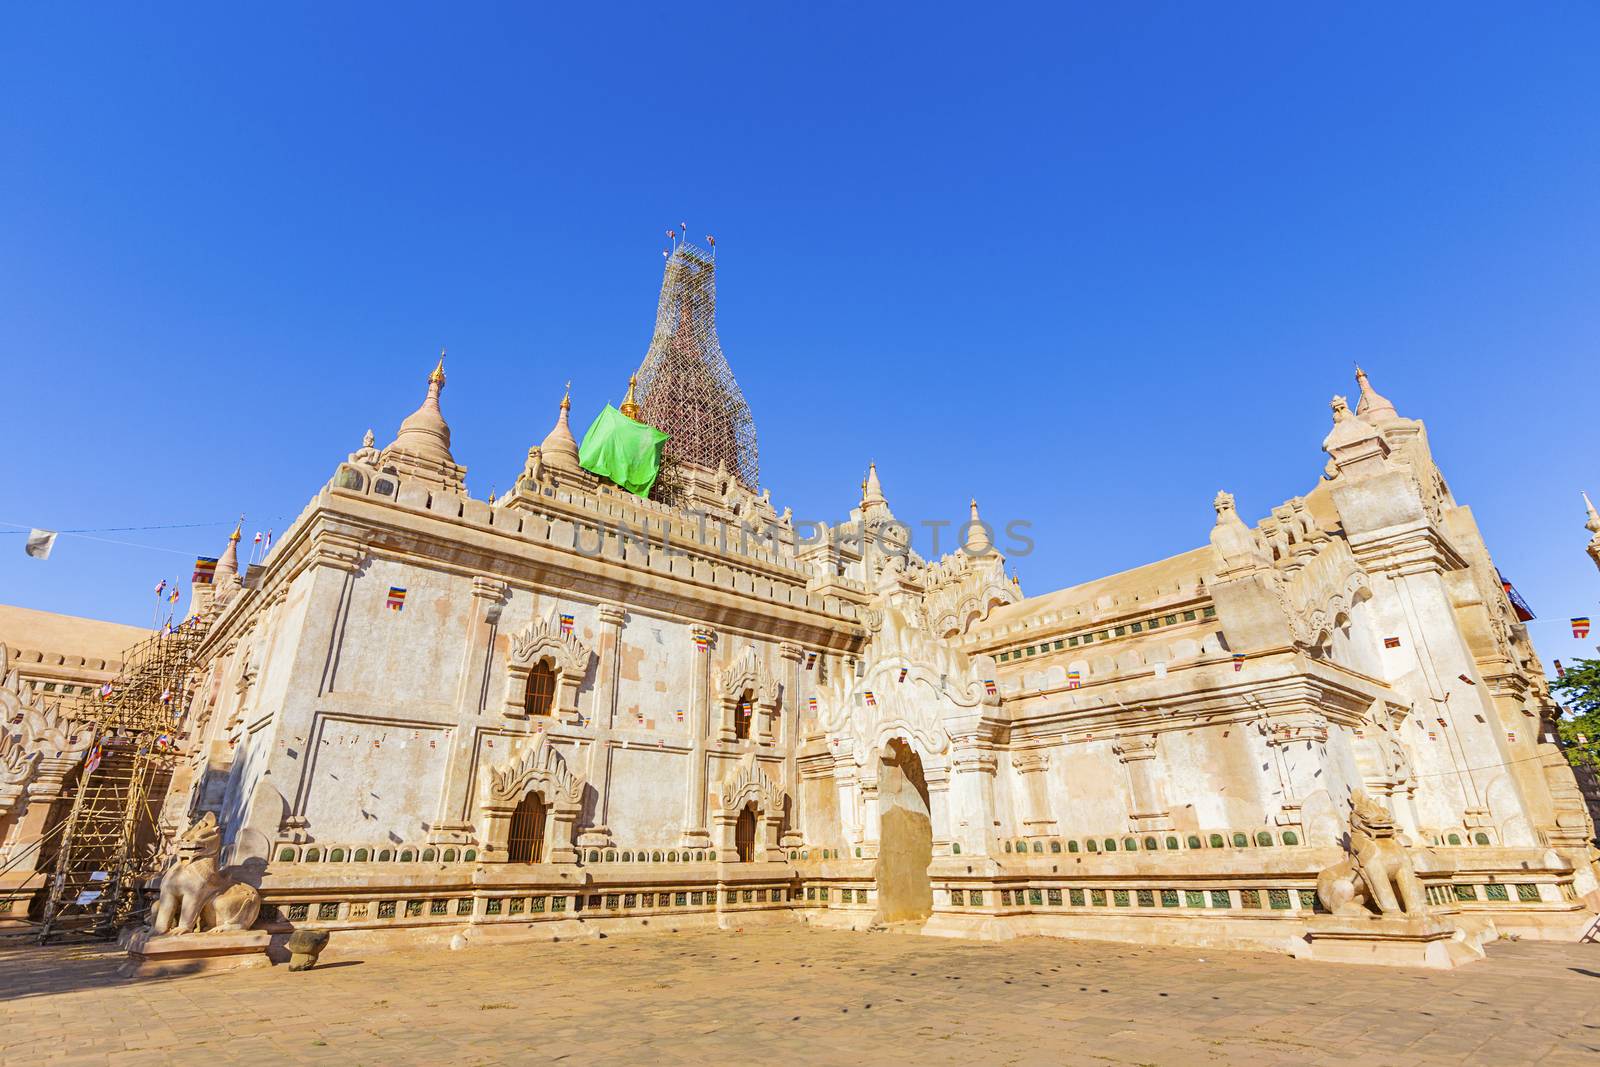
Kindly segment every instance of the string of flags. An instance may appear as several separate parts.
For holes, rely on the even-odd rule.
[[[406,589],[399,587],[389,587],[386,605],[390,610],[399,611],[403,610],[406,597]]]

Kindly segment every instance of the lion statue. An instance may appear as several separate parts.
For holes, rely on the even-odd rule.
[[[161,880],[159,901],[150,925],[150,933],[180,935],[198,931],[239,931],[249,929],[257,919],[261,902],[257,889],[226,874],[218,868],[221,834],[215,814],[208,811],[177,840],[175,859]]]
[[[1392,815],[1380,804],[1358,791],[1352,797],[1348,858],[1323,870],[1318,876],[1317,893],[1320,901],[1334,916],[1365,917],[1373,914],[1373,909],[1385,916],[1402,915],[1421,916],[1427,909],[1425,890],[1398,835]]]

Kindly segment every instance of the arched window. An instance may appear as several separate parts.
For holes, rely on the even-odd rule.
[[[543,861],[544,840],[547,817],[547,806],[537,793],[531,791],[519,804],[513,813],[508,839],[508,861],[515,863],[537,863]]]
[[[736,705],[734,726],[736,739],[748,739],[750,735],[750,725],[753,712],[753,699],[750,691],[746,690]]]
[[[549,715],[553,707],[556,683],[556,675],[548,661],[541,661],[532,668],[528,676],[526,685],[525,710],[529,715]]]
[[[756,816],[752,807],[747,806],[739,813],[735,833],[735,845],[739,862],[748,863],[755,860]]]

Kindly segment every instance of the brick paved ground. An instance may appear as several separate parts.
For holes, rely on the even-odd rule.
[[[1491,946],[1489,959],[1450,974],[1313,964],[1273,956],[1042,940],[987,945],[890,934],[849,934],[796,927],[752,932],[647,936],[565,943],[379,954],[298,974],[279,968],[165,979],[116,980],[117,957],[100,949],[0,947],[0,1064],[337,1063],[345,1067],[416,1063],[646,1063],[654,1067],[762,1062],[926,1065],[951,1063],[1116,1064],[1600,1064],[1600,946],[1514,942]]]

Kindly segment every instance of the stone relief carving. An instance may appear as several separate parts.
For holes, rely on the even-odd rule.
[[[574,634],[562,632],[559,623],[547,620],[534,620],[521,630],[512,634],[507,664],[507,684],[503,715],[508,718],[527,718],[527,686],[530,673],[537,664],[548,659],[557,675],[556,700],[552,712],[564,719],[575,720],[578,716],[578,688],[587,673],[595,653]]]
[[[1323,870],[1318,876],[1317,889],[1319,900],[1333,914],[1344,917],[1399,916],[1419,917],[1427,911],[1426,894],[1389,811],[1360,791],[1352,795],[1349,831],[1348,858]]]
[[[747,753],[729,772],[720,786],[719,797],[724,811],[737,811],[753,800],[761,811],[768,814],[782,812],[784,791],[769,778],[753,753]]]
[[[259,892],[253,887],[229,875],[217,866],[222,837],[214,812],[206,812],[177,841],[175,858],[161,879],[159,901],[149,927],[152,935],[249,930],[256,920],[261,902]]]

